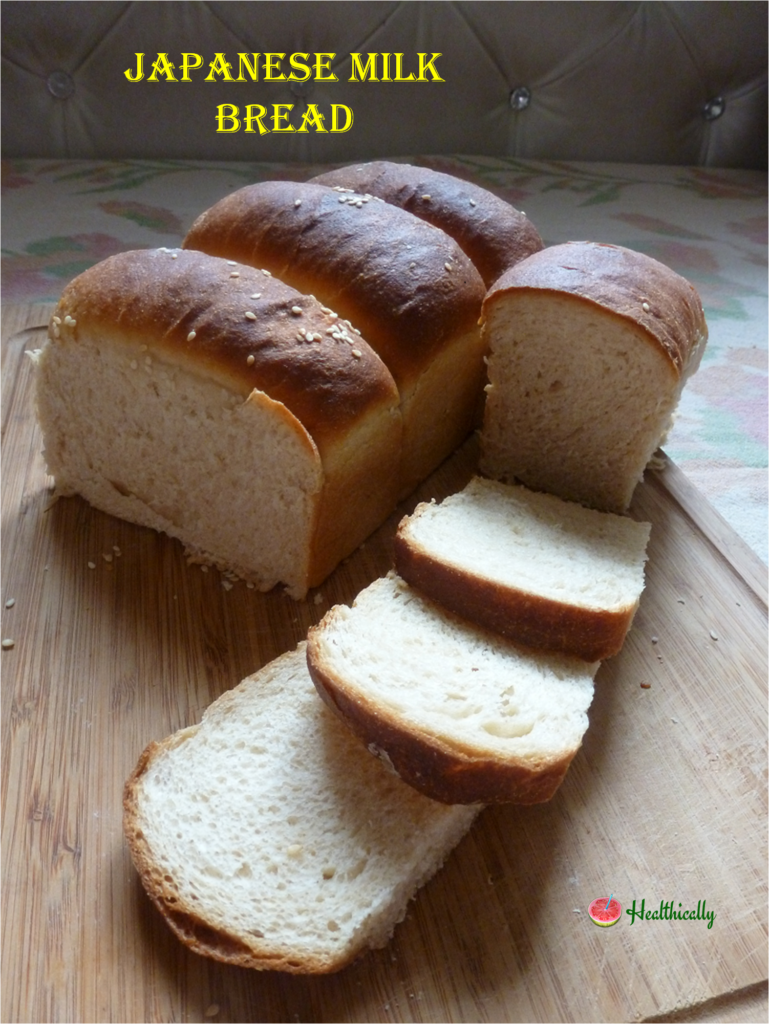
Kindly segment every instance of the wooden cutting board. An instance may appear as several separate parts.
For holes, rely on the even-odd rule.
[[[246,971],[202,959],[179,945],[144,895],[128,857],[121,830],[121,788],[145,745],[197,720],[210,701],[301,639],[334,602],[347,602],[388,567],[394,526],[418,501],[460,490],[475,468],[476,444],[469,442],[305,603],[224,584],[218,573],[187,565],[177,542],[100,514],[75,497],[52,503],[31,398],[32,365],[22,351],[41,345],[43,332],[22,329],[46,323],[49,307],[9,307],[3,317],[3,382],[3,636],[15,644],[2,652],[3,944],[3,1021],[515,1021],[766,1020],[766,638],[766,569],[669,462],[639,487],[632,514],[653,523],[647,588],[623,652],[600,667],[589,732],[563,786],[549,805],[487,809],[443,869],[420,893],[390,945],[334,976],[310,978]],[[621,919],[613,928],[597,928],[586,915],[591,900],[612,894],[625,906],[714,911],[714,921]]]

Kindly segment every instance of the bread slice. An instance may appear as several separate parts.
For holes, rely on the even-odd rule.
[[[449,174],[405,163],[385,161],[374,161],[337,168],[310,179],[314,183],[329,186],[343,192],[367,193],[408,211],[439,228],[454,238],[479,271],[487,287],[494,283],[504,272],[520,260],[543,248],[543,242],[536,229],[526,215],[490,191]]]
[[[79,494],[99,509],[179,538],[193,558],[230,570],[266,591],[281,582],[298,599],[320,582],[391,513],[397,502],[402,432],[398,390],[387,368],[361,337],[351,335],[328,309],[261,271],[195,252],[160,249],[121,253],[87,270],[65,288],[50,325],[48,341],[37,357],[37,411],[43,432],[45,457],[59,494]]]
[[[151,898],[177,936],[195,952],[239,966],[302,973],[324,973],[339,970],[365,950],[386,944],[417,888],[435,872],[475,819],[479,807],[448,807],[421,797],[362,749],[357,741],[319,700],[308,674],[303,643],[223,695],[205,713],[201,723],[147,747],[124,790],[124,830],[135,865]]]
[[[475,476],[463,491],[440,502],[422,504],[400,523],[394,543],[394,565],[403,579],[452,611],[524,645],[574,655],[591,662],[602,660],[619,652],[637,609],[644,584],[644,566],[651,525],[610,513],[599,512],[556,497]]]
[[[596,665],[577,659],[528,651],[448,612],[391,573],[363,591],[351,607],[336,605],[308,635],[308,665],[318,690],[370,750],[389,763],[404,781],[431,798],[449,803],[537,803],[551,798],[563,779],[586,731]]]
[[[229,194],[196,219],[182,245],[265,269],[298,290],[315,296],[360,331],[391,372],[399,390],[404,431],[400,494],[405,497],[420,483],[478,427],[486,375],[479,319],[486,288],[476,268],[450,236],[411,214],[372,197],[342,194],[321,185],[271,180],[248,186]]]
[[[604,511],[625,512],[654,451],[663,443],[686,380],[698,367],[708,333],[699,296],[687,281],[651,257],[616,246],[577,242],[550,247],[519,262],[489,290],[483,306],[483,333],[489,347],[487,395],[482,433],[481,472],[494,478],[519,482]]]

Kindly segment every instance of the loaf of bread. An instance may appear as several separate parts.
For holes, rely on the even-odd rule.
[[[301,598],[372,532],[395,507],[402,447],[402,424],[396,385],[380,358],[331,311],[260,270],[191,251],[161,249],[121,253],[87,270],[65,288],[50,325],[48,342],[38,355],[37,404],[47,463],[59,494],[80,494],[100,510],[162,531],[182,541],[191,556],[231,571],[265,590],[283,582],[292,596]]]
[[[237,966],[300,973],[324,973],[338,970],[365,950],[386,944],[415,892],[435,872],[472,823],[480,807],[448,807],[422,797],[369,754],[320,701],[308,675],[304,643],[220,697],[205,713],[201,723],[147,747],[125,787],[124,830],[136,868],[150,897],[178,938],[196,952]]]
[[[337,605],[309,632],[307,654],[310,673],[321,696],[368,748],[422,794],[447,803],[536,803],[551,799],[563,779],[588,727],[587,710],[593,698],[593,680],[598,666],[576,658],[529,651],[455,616],[392,573],[363,590],[351,607]]]
[[[370,194],[401,208],[440,228],[455,240],[477,268],[487,287],[494,283],[506,270],[525,257],[543,248],[543,242],[535,227],[524,214],[488,190],[448,174],[404,163],[376,161],[342,167],[312,178],[311,182],[361,194]]]
[[[394,543],[394,565],[401,578],[454,613],[529,647],[576,656],[590,662],[600,661],[620,651],[636,611],[644,585],[644,569],[650,526],[623,516],[592,510],[548,494],[475,476],[464,490],[439,503],[424,503],[400,523]]]
[[[476,425],[485,381],[484,351],[478,323],[485,288],[478,272],[456,243],[444,232],[400,209],[370,197],[338,193],[325,186],[279,181],[251,185],[230,194],[196,219],[183,243],[185,247],[265,268],[303,293],[314,295],[358,329],[390,369],[400,392],[404,431],[400,494],[405,496],[463,441]]]
[[[699,364],[708,334],[700,299],[691,284],[655,259],[619,246],[576,241],[547,248],[516,264],[489,290],[483,306],[483,333],[489,347],[487,395],[482,433],[481,470],[490,477],[522,483],[598,509],[624,513],[652,455],[665,438],[685,382]]]

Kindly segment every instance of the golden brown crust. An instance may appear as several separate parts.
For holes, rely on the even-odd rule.
[[[486,320],[490,306],[516,290],[534,290],[562,295],[567,294],[592,303],[641,327],[667,356],[679,377],[694,372],[707,336],[707,328],[700,298],[690,283],[665,265],[644,254],[620,246],[590,242],[570,242],[548,248],[527,258],[505,273],[489,291],[485,299],[482,320]]]
[[[395,570],[408,583],[455,614],[527,647],[575,656],[591,663],[610,657],[620,651],[638,604],[612,612],[576,607],[508,586],[435,560],[406,535],[406,523],[402,522],[395,537],[393,550]]]
[[[136,338],[193,365],[201,372],[246,395],[256,388],[283,404],[298,418],[317,443],[337,437],[374,407],[398,404],[397,390],[389,372],[365,341],[344,328],[354,344],[333,338],[329,331],[338,329],[338,322],[321,309],[320,303],[251,267],[230,265],[227,261],[196,252],[161,249],[120,253],[92,267],[70,283],[61,296],[56,316],[74,318],[81,329],[94,327]],[[318,340],[302,340],[309,334]]]
[[[488,190],[448,174],[412,165],[382,160],[339,168],[312,178],[311,182],[328,186],[348,188],[358,193],[369,193],[405,210],[439,228],[454,238],[479,271],[487,287],[494,283],[504,272],[525,257],[544,248],[541,237],[526,215]]]
[[[183,244],[185,249],[196,249],[266,269],[302,292],[313,294],[354,324],[387,364],[400,388],[417,379],[437,351],[476,324],[486,287],[475,268],[456,243],[442,231],[400,209],[377,200],[344,196],[321,185],[276,181],[247,186],[226,197],[196,219]]]
[[[307,643],[307,657],[309,672],[319,694],[327,705],[367,747],[369,752],[385,761],[402,780],[424,795],[445,804],[476,804],[513,803],[527,805],[544,802],[552,798],[564,778],[578,747],[550,759],[532,759],[527,763],[518,763],[489,755],[485,756],[453,746],[432,735],[421,734],[405,715],[401,715],[350,689],[324,658],[320,631],[334,621],[335,609],[331,609],[320,626],[310,628]]]

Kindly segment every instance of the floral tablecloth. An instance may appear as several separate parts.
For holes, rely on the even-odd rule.
[[[767,562],[767,177],[763,172],[635,165],[593,164],[478,157],[417,157],[413,161],[476,181],[526,211],[548,244],[579,239],[613,242],[650,254],[688,278],[701,293],[711,336],[700,370],[687,387],[665,450],[744,540]],[[2,296],[4,303],[55,301],[65,283],[92,264],[120,250],[178,244],[196,215],[227,193],[250,182],[278,178],[301,180],[323,171],[327,166],[159,160],[97,161],[14,160],[3,163],[2,246]]]

